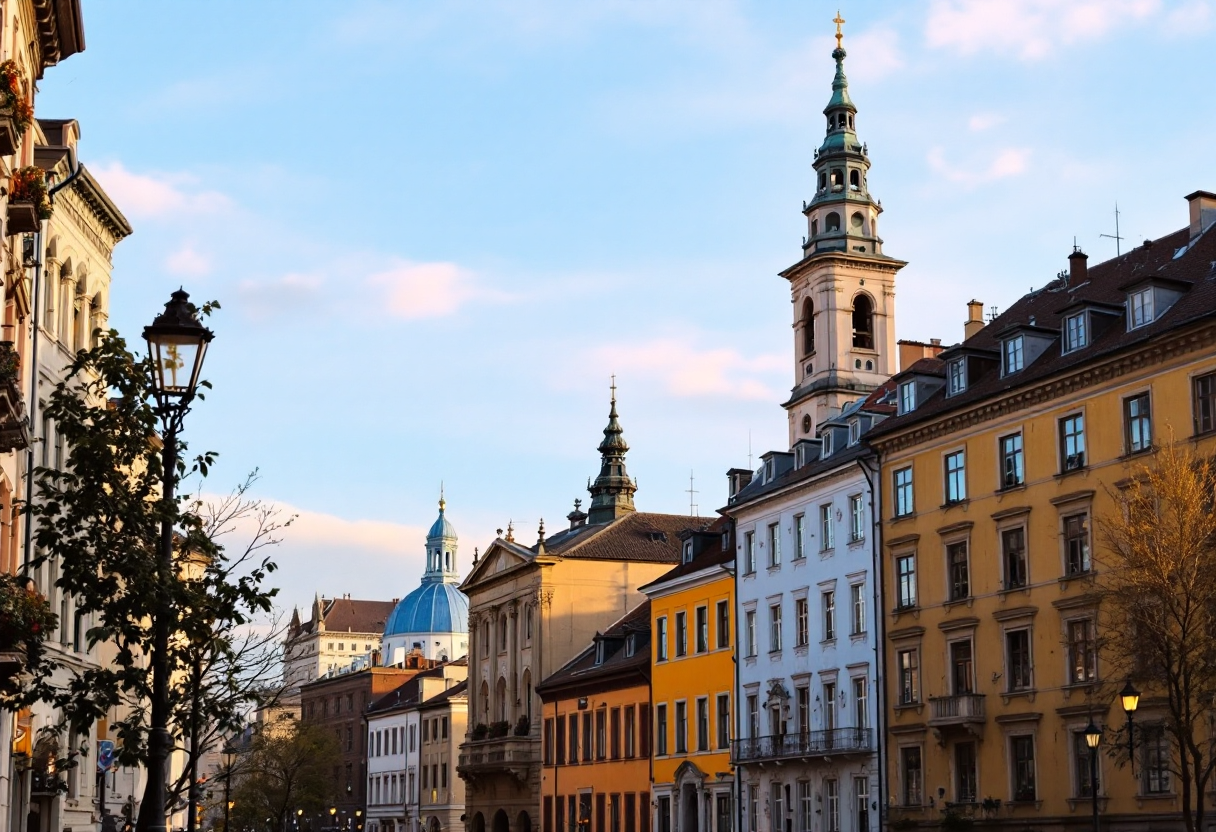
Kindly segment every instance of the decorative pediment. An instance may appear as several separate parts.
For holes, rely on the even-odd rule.
[[[460,587],[467,595],[471,595],[478,584],[491,578],[500,573],[532,561],[533,555],[528,549],[501,539],[496,539],[477,562]]]

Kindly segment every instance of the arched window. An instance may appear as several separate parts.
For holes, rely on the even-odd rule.
[[[835,212],[829,212],[825,218],[825,231],[829,232],[838,231],[840,230],[841,217],[839,213]]]
[[[841,169],[833,169],[831,172],[831,183],[832,191],[839,191],[844,189],[844,171]]]
[[[531,643],[533,635],[533,607],[530,605],[525,608],[525,643]]]
[[[827,184],[827,176],[826,172],[821,171],[818,176],[818,190],[822,191],[826,188]]]
[[[850,172],[850,187],[852,191],[860,191],[860,171],[855,169]]]
[[[811,219],[811,237],[813,238],[818,235],[818,219]]]
[[[507,698],[506,692],[507,688],[505,679],[501,676],[497,683],[495,696],[496,702],[496,712],[497,720],[503,722],[508,721]]]
[[[490,627],[488,621],[483,621],[482,628],[482,637],[481,641],[482,645],[482,654],[488,656],[490,652],[491,643],[490,638]]]
[[[481,712],[479,716],[482,720],[489,721],[490,713],[490,700],[488,683],[483,681],[481,688],[481,694],[480,698]]]
[[[500,652],[506,652],[508,642],[507,631],[507,618],[504,614],[500,619],[499,626],[500,624],[500,642],[499,646]]]
[[[852,323],[853,327],[853,346],[856,348],[873,349],[873,303],[867,295],[859,294],[854,298],[853,303]]]
[[[815,351],[814,314],[813,301],[808,297],[804,302],[802,312],[803,346],[803,351],[804,355],[812,355]]]

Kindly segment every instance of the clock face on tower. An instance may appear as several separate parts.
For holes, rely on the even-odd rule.
[[[802,426],[804,433],[809,434],[811,430],[812,424],[812,420],[809,414],[804,414],[802,421]]]

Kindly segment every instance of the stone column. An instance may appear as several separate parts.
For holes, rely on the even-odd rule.
[[[508,610],[509,619],[508,626],[509,630],[508,649],[508,663],[513,704],[510,722],[514,723],[517,718],[520,701],[519,682],[519,649],[519,609],[517,601],[512,600]]]

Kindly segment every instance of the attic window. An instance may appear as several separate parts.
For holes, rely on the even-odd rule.
[[[689,563],[693,558],[693,544],[691,539],[684,542],[683,547],[683,563]]]
[[[772,481],[774,477],[774,463],[772,459],[770,459],[765,462],[765,481],[768,482]]]
[[[1087,343],[1086,313],[1082,311],[1066,318],[1064,328],[1064,352],[1070,352],[1085,347]]]
[[[912,411],[916,408],[916,385],[914,381],[906,381],[899,385],[898,411],[901,416]]]
[[[1133,329],[1144,326],[1152,322],[1154,317],[1153,288],[1149,287],[1129,294],[1128,303],[1129,327]]]
[[[630,634],[627,636],[625,646],[627,657],[633,657],[636,652],[636,634]]]
[[[604,664],[606,653],[605,642],[601,640],[596,642],[595,653],[595,665],[598,666]]]
[[[855,419],[849,422],[849,445],[855,445],[860,441],[861,429],[860,420]]]
[[[826,459],[832,454],[832,440],[833,436],[832,432],[829,430],[823,433],[821,437],[821,445],[822,449],[821,458]]]
[[[1020,371],[1024,365],[1024,341],[1023,336],[1019,335],[1008,339],[1003,343],[1003,374],[1008,375]]]
[[[948,395],[956,395],[966,391],[966,379],[965,362],[963,358],[957,358],[949,362],[947,366],[948,390]]]
[[[666,533],[661,531],[652,530],[648,532],[648,539],[653,542],[665,542],[667,539]]]

